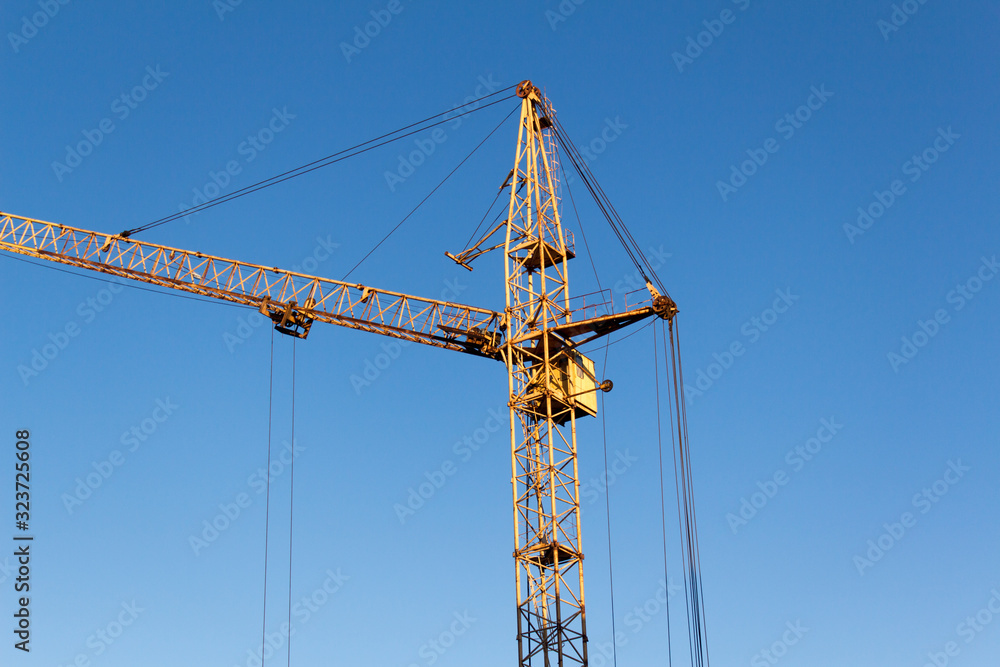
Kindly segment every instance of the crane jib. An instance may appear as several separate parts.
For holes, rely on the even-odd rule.
[[[305,339],[313,322],[318,320],[411,341],[497,359],[504,340],[504,314],[461,304],[423,298],[254,264],[13,215],[0,212],[0,248],[16,253],[255,307],[272,320],[279,332]],[[582,320],[561,326],[563,338],[583,336],[583,340],[565,344],[569,347],[591,341],[651,315],[664,315],[676,307],[666,301],[646,308]],[[530,332],[527,338],[540,335],[540,331]]]
[[[317,320],[482,356],[497,356],[486,343],[500,344],[503,315],[492,310],[398,293],[200,253],[7,214],[0,212],[0,248],[16,253],[250,306],[270,317],[281,332],[304,338],[313,320]]]

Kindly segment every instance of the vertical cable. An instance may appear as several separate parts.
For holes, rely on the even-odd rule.
[[[687,541],[685,537],[685,512],[686,494],[682,497],[682,489],[684,476],[681,469],[682,461],[678,462],[678,444],[675,438],[679,437],[680,427],[676,433],[673,428],[674,422],[674,404],[676,389],[676,382],[672,388],[670,380],[671,372],[670,362],[674,355],[673,339],[673,320],[669,322],[670,334],[670,356],[667,355],[666,331],[660,330],[663,337],[665,368],[667,376],[668,405],[670,417],[671,433],[671,441],[673,453],[678,520],[679,540],[681,549],[683,577],[686,602],[685,607],[688,630],[689,652],[693,665],[697,665],[694,644],[692,635],[693,631],[690,603],[691,596],[688,560],[685,548]],[[676,374],[676,364],[674,364],[674,374]]]
[[[583,226],[582,219],[579,215],[571,189],[569,185],[569,175],[563,170],[565,181],[566,189],[569,195],[573,209],[577,219],[578,224],[591,265],[596,279],[599,290],[603,293],[603,289],[589,245]]]
[[[268,548],[269,513],[270,472],[271,452],[271,439],[273,404],[273,377],[274,355],[274,331],[272,328],[271,333],[269,381],[268,438],[266,484],[266,501],[264,553],[263,607],[261,664],[264,665],[264,650],[266,643],[266,616],[267,576]]]
[[[683,502],[683,523],[682,521],[684,560],[686,579],[689,630],[692,654],[692,663],[698,666],[702,665],[702,653],[696,568],[692,550],[691,501],[688,472],[688,454],[681,410],[680,395],[683,385],[678,386],[679,369],[677,363],[675,344],[675,331],[671,322],[670,340],[674,396],[678,418],[678,436],[677,447],[680,469],[680,481],[679,488]]]
[[[694,521],[693,493],[691,487],[690,452],[686,430],[684,426],[682,395],[683,382],[677,383],[680,373],[679,362],[675,353],[675,341],[676,329],[671,329],[671,352],[673,364],[674,395],[677,409],[679,433],[678,448],[681,464],[682,491],[684,495],[685,545],[690,585],[689,605],[692,622],[691,631],[694,653],[693,660],[699,667],[704,664],[703,653],[699,574],[695,549],[696,541]]]
[[[290,467],[290,508],[289,531],[289,564],[288,587],[288,627],[287,650],[287,665],[290,667],[291,637],[292,577],[293,533],[294,483],[295,439],[295,415],[296,351],[296,342],[293,337],[292,372],[292,387],[291,396],[292,400],[291,421],[291,439],[292,453]]]
[[[700,554],[693,486],[693,474],[690,452],[685,400],[683,394],[684,386],[680,347],[679,325],[675,332],[674,321],[670,321],[670,353],[674,398],[677,414],[677,442],[675,450],[675,476],[679,474],[678,489],[679,501],[683,506],[683,519],[680,519],[681,507],[678,508],[682,537],[682,551],[686,573],[685,582],[689,628],[689,638],[692,654],[692,664],[698,667],[708,664],[708,645],[703,588],[700,567]],[[670,421],[673,425],[673,414]]]
[[[605,491],[608,533],[609,573],[611,602],[612,634],[613,662],[617,666],[616,622],[615,615],[612,546],[611,540],[612,536],[611,527],[610,502],[610,485],[606,485]],[[601,408],[604,458],[605,478],[607,483],[607,474],[608,468],[607,453],[606,418],[604,392],[601,391]],[[601,376],[606,378],[610,340],[606,338],[605,357],[603,362]]]
[[[607,437],[606,432],[606,417],[604,391],[601,395],[602,426],[605,478],[606,489],[605,487],[608,538],[609,572],[611,603],[613,664],[617,667],[617,651],[615,605],[612,548],[612,533],[610,507],[610,485],[608,481]]]
[[[656,393],[657,434],[658,438],[659,465],[661,504],[661,517],[664,569],[666,592],[666,608],[668,651],[668,665],[672,665],[672,636],[670,614],[670,583],[668,571],[667,540],[665,501],[665,492],[663,468],[663,462],[661,416],[661,403],[659,389],[659,382],[658,365],[659,361],[657,343],[656,327],[654,322],[653,330],[654,374]]]
[[[705,664],[709,665],[708,633],[705,618],[704,597],[700,563],[700,542],[698,536],[697,519],[693,491],[693,473],[689,452],[687,465],[689,481],[689,487],[692,499],[691,505],[694,540],[693,544],[695,561],[697,565],[697,574],[698,600],[700,607],[701,629],[701,638],[704,643]],[[689,443],[688,427],[686,411],[686,403],[682,394],[678,394],[678,399],[685,442]],[[676,331],[677,357],[677,367],[681,390],[683,392],[683,369],[681,355],[681,347],[679,327],[679,322]]]

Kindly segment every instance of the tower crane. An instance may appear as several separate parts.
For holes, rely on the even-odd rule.
[[[596,378],[593,362],[578,351],[581,345],[653,316],[671,321],[677,311],[675,303],[646,280],[649,297],[638,306],[619,313],[581,315],[571,307],[567,262],[576,255],[571,233],[563,230],[559,209],[555,117],[551,104],[529,80],[517,85],[521,106],[514,166],[501,189],[510,188],[507,218],[461,254],[445,253],[466,269],[477,256],[502,247],[505,259],[505,308],[499,311],[421,297],[140,241],[125,233],[107,234],[0,212],[0,246],[1,250],[258,308],[281,333],[305,339],[314,322],[324,322],[501,361],[507,368],[510,419],[511,477],[513,490],[519,667],[589,665],[583,570],[576,419],[597,414],[596,392],[611,390],[611,382]]]

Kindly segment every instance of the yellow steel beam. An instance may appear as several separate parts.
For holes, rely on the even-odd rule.
[[[0,212],[0,249],[34,257],[259,308],[279,324],[308,325],[315,320],[496,359],[502,334],[503,314],[491,310],[393,292],[200,253],[37,220]]]

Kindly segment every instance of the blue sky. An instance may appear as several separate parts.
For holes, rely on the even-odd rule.
[[[231,191],[527,78],[539,85],[679,305],[711,659],[721,665],[992,666],[1000,650],[997,496],[998,234],[998,34],[1000,6],[996,1],[766,3],[755,0],[613,4],[574,0],[485,4],[428,2],[266,3],[257,0],[122,4],[15,0],[3,4],[0,211],[112,233],[170,215],[214,188]],[[266,464],[270,332],[245,309],[178,299],[4,259],[0,357],[3,456],[13,462],[15,430],[32,432],[32,652],[12,648],[13,578],[0,558],[3,665],[251,665],[261,640],[264,504],[259,471]],[[509,665],[516,659],[508,438],[492,416],[506,405],[504,368],[493,362],[317,324],[296,355],[292,661],[300,664]],[[583,528],[592,665],[618,631],[618,665],[667,664],[664,583],[651,328],[611,347],[607,375],[616,386],[605,398],[611,485],[605,487],[600,420],[579,425]],[[400,160],[417,148],[414,137],[143,234],[144,240],[340,278],[516,106],[511,100],[446,126],[446,139],[400,182]],[[511,167],[515,137],[510,121],[351,277],[367,285],[501,308],[501,263],[490,255],[470,274],[442,256],[460,250]],[[288,612],[289,467],[282,463],[271,487],[267,633],[277,633]],[[603,287],[627,291],[633,269],[579,186],[574,191]],[[291,439],[291,339],[274,338],[273,454]],[[455,470],[416,513],[401,521],[393,507],[444,469]],[[682,594],[670,601],[677,664],[686,664]],[[675,506],[668,502],[668,577],[680,584]],[[571,266],[573,294],[597,289],[583,253]],[[80,505],[65,505],[81,479],[111,471]],[[36,351],[64,343],[36,376],[24,373]],[[12,466],[4,467],[4,512],[14,512]],[[615,615],[609,583],[607,492],[610,496]],[[213,520],[226,528],[200,548],[191,543]],[[378,18],[384,23],[366,43],[356,35]],[[454,644],[439,652],[429,642],[454,631]],[[364,385],[366,365],[391,361]],[[284,664],[284,645],[267,664]],[[479,436],[478,451],[459,444]]]

